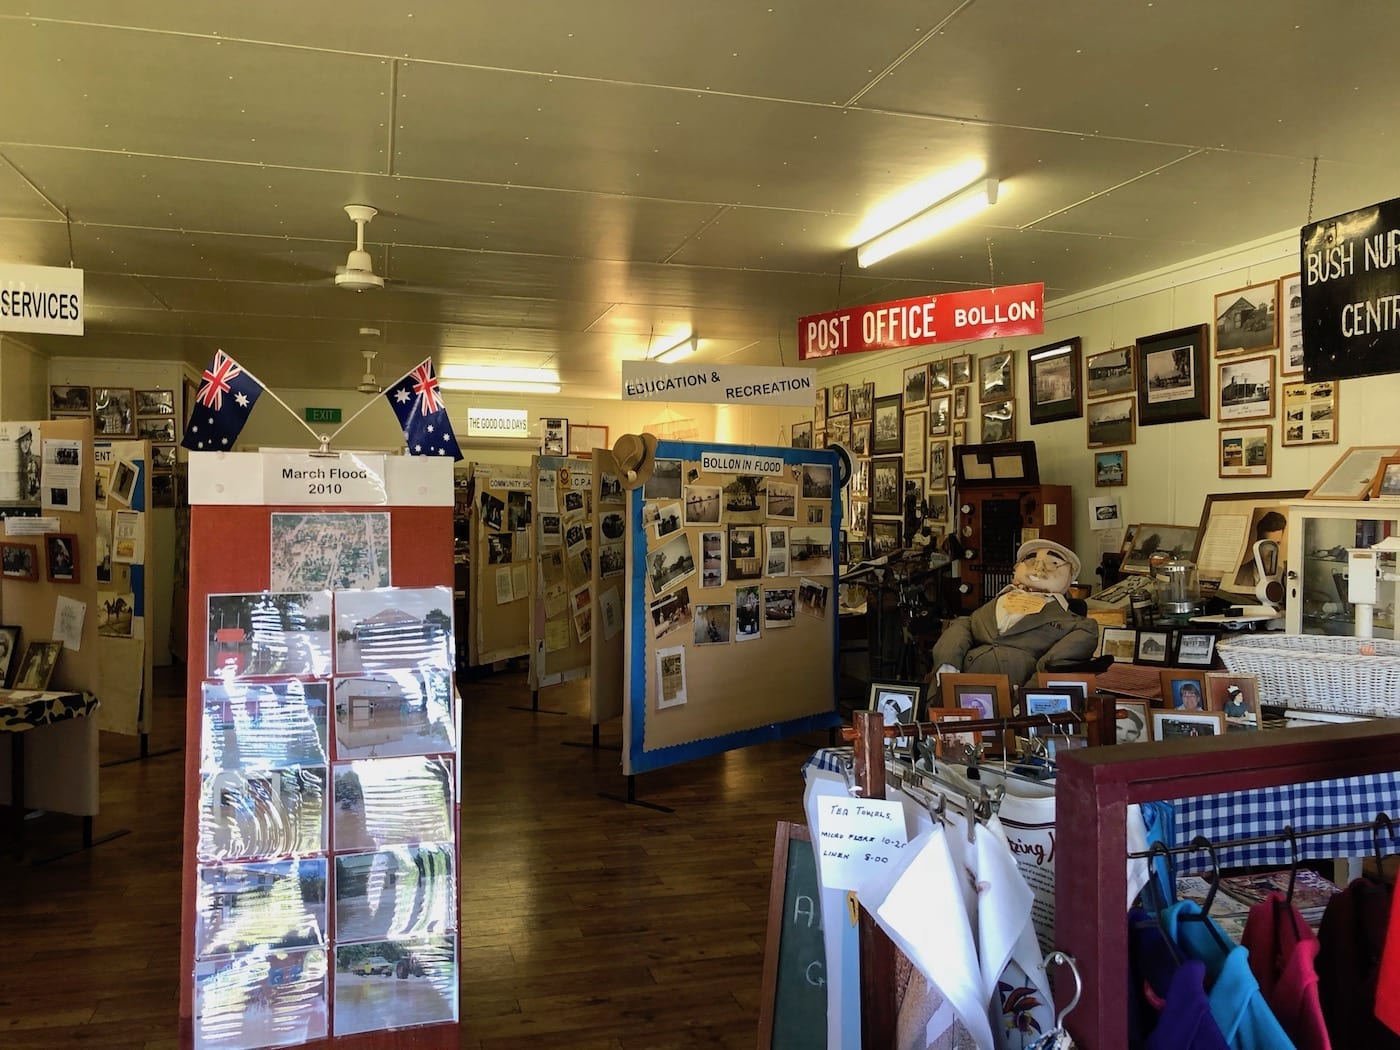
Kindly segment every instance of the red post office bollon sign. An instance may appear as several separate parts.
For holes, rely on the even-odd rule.
[[[1036,283],[920,297],[864,306],[802,317],[798,321],[799,359],[814,358],[932,344],[1040,334],[1044,331],[1044,283]]]

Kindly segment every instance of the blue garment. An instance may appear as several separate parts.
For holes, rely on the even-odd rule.
[[[1205,963],[1211,1013],[1232,1050],[1297,1050],[1265,1001],[1249,965],[1247,950],[1231,942],[1213,921],[1182,921],[1202,914],[1200,904],[1184,899],[1162,913],[1166,934],[1174,940],[1184,956]]]
[[[1174,847],[1175,808],[1170,802],[1153,801],[1141,804],[1140,808],[1148,849],[1158,842],[1169,848]],[[1168,857],[1159,854],[1149,859],[1150,879],[1159,891],[1156,899],[1171,902],[1176,900],[1175,880]]]

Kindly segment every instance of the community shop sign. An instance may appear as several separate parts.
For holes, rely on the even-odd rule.
[[[1044,283],[1036,283],[906,299],[807,316],[798,319],[798,358],[805,359],[933,344],[1039,334],[1044,330]]]
[[[680,402],[784,405],[810,407],[814,400],[813,370],[776,368],[759,366],[684,364],[673,365],[641,361],[624,361],[622,365],[622,400],[642,400]]]
[[[0,331],[29,332],[79,336],[83,334],[83,301],[84,273],[81,269],[4,264],[0,264]]]

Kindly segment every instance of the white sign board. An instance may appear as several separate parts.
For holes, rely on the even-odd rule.
[[[898,801],[831,796],[819,800],[818,834],[816,843],[822,887],[861,891],[867,885],[880,880],[899,863],[908,840],[902,804]]]
[[[814,370],[809,368],[786,368],[738,365],[671,364],[641,361],[623,361],[622,366],[622,400],[654,400],[674,402],[786,405],[810,408],[814,401]]]
[[[382,505],[388,502],[385,480],[385,459],[384,455],[344,454],[325,456],[304,454],[267,454],[264,458],[264,504]]]
[[[469,407],[467,411],[467,436],[472,437],[525,438],[530,436],[528,414],[526,410]]]
[[[84,271],[73,268],[33,266],[14,264],[0,264],[0,331],[29,332],[80,336],[84,334],[83,317]]]
[[[713,452],[702,452],[701,461],[701,470],[706,473],[734,473],[779,476],[785,474],[785,465],[782,459],[777,457]]]

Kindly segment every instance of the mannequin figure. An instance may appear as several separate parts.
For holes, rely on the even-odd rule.
[[[1091,659],[1098,645],[1098,623],[1069,610],[1066,596],[1081,567],[1079,559],[1068,547],[1050,540],[1038,539],[1025,542],[1018,549],[1012,584],[968,616],[958,618],[945,629],[932,648],[932,663],[937,674],[956,672],[1007,675],[1012,685],[1023,685],[1052,662]]]

